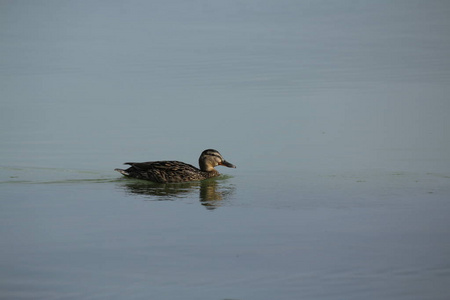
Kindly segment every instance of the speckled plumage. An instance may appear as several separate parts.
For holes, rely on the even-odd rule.
[[[132,165],[127,170],[115,169],[115,170],[128,177],[147,180],[159,183],[172,183],[202,180],[220,175],[219,172],[214,169],[215,166],[222,165],[232,168],[236,167],[225,160],[217,150],[212,149],[208,149],[203,151],[199,159],[200,170],[194,166],[178,161],[156,161],[137,163],[129,162],[124,164]]]

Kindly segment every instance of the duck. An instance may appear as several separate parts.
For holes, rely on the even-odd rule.
[[[214,168],[219,165],[231,168],[236,168],[236,166],[226,161],[218,151],[213,149],[207,149],[202,152],[199,158],[199,168],[183,162],[177,161],[154,161],[135,163],[137,162],[128,162],[123,164],[132,166],[125,169],[114,169],[118,172],[127,177],[146,180],[158,183],[176,183],[194,181],[199,181],[210,178],[219,176],[221,174]]]

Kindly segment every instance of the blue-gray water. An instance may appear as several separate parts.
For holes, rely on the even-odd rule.
[[[446,1],[258,1],[0,1],[0,299],[238,299],[447,299],[450,292],[450,97],[450,3]],[[124,179],[113,170],[126,161],[181,160],[194,165],[203,149],[217,148],[237,169],[218,168],[224,175],[209,181],[175,185],[160,185]]]

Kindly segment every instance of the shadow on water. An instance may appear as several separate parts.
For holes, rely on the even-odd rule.
[[[142,195],[153,201],[172,201],[178,199],[191,197],[198,192],[199,202],[208,209],[215,209],[223,205],[230,197],[233,194],[235,187],[227,183],[227,176],[219,176],[221,177],[204,180],[199,182],[176,183],[166,184],[155,183],[141,180],[129,179],[124,178],[125,183],[120,186],[125,189],[127,193],[137,195]]]

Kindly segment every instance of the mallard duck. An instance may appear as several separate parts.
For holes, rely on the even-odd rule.
[[[207,149],[202,152],[199,158],[199,163],[200,169],[188,164],[178,161],[156,161],[137,163],[129,162],[124,164],[131,165],[128,169],[114,169],[125,176],[140,179],[148,180],[159,183],[172,183],[202,180],[220,175],[218,171],[213,168],[217,166],[222,165],[231,168],[237,168],[234,165],[226,161],[218,151],[213,149]]]

